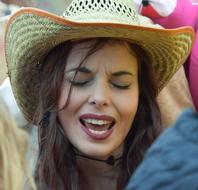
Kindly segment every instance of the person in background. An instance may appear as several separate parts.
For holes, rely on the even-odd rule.
[[[31,171],[31,167],[26,159],[26,155],[27,151],[31,151],[30,149],[29,138],[25,131],[17,127],[15,120],[12,117],[4,101],[0,95],[0,169],[0,190],[21,190],[25,188],[26,182],[29,188],[29,189],[36,190],[36,188]]]
[[[133,0],[110,0],[106,1],[98,0],[73,0],[61,17],[45,11],[31,8],[23,8],[13,15],[8,22],[5,38],[5,53],[8,66],[8,72],[14,95],[18,104],[26,119],[36,125],[39,130],[39,152],[37,164],[35,171],[35,178],[38,189],[59,189],[67,189],[71,190],[82,189],[89,189],[93,190],[104,189],[119,190],[125,187],[130,177],[142,159],[146,150],[161,132],[161,118],[159,109],[156,99],[157,95],[186,60],[190,52],[194,38],[194,30],[190,27],[167,30],[158,25],[154,25],[151,20],[138,14],[134,7]]]
[[[177,190],[175,189],[184,190],[188,189],[193,190],[198,190],[198,164],[197,160],[198,156],[198,114],[189,109],[184,111],[175,124],[171,127],[165,130],[153,144],[145,155],[145,157],[143,161],[134,173],[129,182],[125,190],[144,190],[142,189],[151,190]]]

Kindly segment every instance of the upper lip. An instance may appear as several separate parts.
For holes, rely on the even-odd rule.
[[[112,122],[115,122],[115,119],[111,116],[107,115],[103,115],[89,114],[84,114],[80,116],[80,119],[91,119],[104,120]]]

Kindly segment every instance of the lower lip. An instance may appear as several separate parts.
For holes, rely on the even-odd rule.
[[[90,137],[95,140],[103,140],[109,137],[113,131],[114,129],[114,127],[113,127],[103,134],[94,134],[89,131],[88,128],[84,127],[86,126],[81,125],[81,129]]]

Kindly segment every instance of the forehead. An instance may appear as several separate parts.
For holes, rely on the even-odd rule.
[[[95,40],[91,40],[89,41],[82,42],[75,45],[74,45],[68,57],[67,62],[66,70],[74,68],[79,66],[79,64],[82,64],[82,66],[90,67],[91,68],[97,66],[104,66],[108,67],[112,69],[120,68],[126,68],[126,66],[129,70],[135,66],[137,66],[137,58],[135,53],[128,43],[123,41],[117,40],[116,40],[105,42],[100,43],[98,46],[94,46],[96,41]]]

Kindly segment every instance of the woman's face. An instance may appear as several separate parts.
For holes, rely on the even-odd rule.
[[[72,80],[79,65],[79,64],[85,57],[88,51],[92,41],[77,44],[72,50],[68,58],[65,74],[65,78],[59,103],[59,108],[63,108],[67,100],[70,86],[71,84],[73,87],[68,106],[61,111],[60,111],[58,115],[67,137],[73,146],[82,153],[91,156],[98,158],[106,158],[116,152],[123,143],[131,127],[137,110],[139,93],[138,82],[138,68],[136,56],[128,46],[120,43],[107,44],[86,59],[81,66],[73,82]]]

